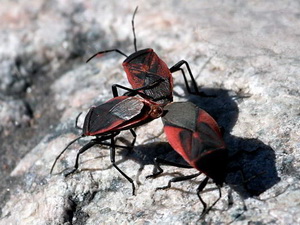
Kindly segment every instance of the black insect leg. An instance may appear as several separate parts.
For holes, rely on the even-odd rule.
[[[112,137],[111,139],[111,143],[110,158],[112,165],[127,179],[132,185],[132,195],[135,195],[135,186],[133,180],[128,176],[116,165],[115,160],[115,151],[114,138]]]
[[[113,96],[116,97],[120,96],[119,95],[118,90],[117,88],[122,89],[128,91],[127,93],[132,93],[132,95],[136,95],[141,93],[137,91],[139,90],[129,88],[118,84],[113,84],[112,87]]]
[[[113,145],[117,148],[123,148],[129,150],[133,147],[129,146],[117,145]],[[111,147],[111,143],[108,143],[102,142],[101,145],[107,146]]]
[[[133,89],[128,88],[124,86],[116,84],[113,84],[112,87],[113,97],[118,97],[119,96],[118,89],[116,88],[122,89],[128,91],[133,91]]]
[[[182,60],[180,61],[170,68],[171,73],[178,72],[176,71],[181,71],[184,78],[185,83],[187,91],[191,94],[196,94],[205,97],[216,97],[213,95],[208,95],[203,92],[198,90],[198,87],[196,82],[189,65],[185,60]],[[187,78],[184,71],[181,67],[183,64],[187,66],[186,67],[190,76],[192,84],[194,91],[194,93],[189,86],[187,79]]]
[[[198,173],[190,175],[185,176],[175,177],[170,180],[169,179],[168,185],[161,187],[156,188],[156,190],[166,189],[171,188],[171,183],[183,181],[192,179],[200,175],[201,173],[202,172],[198,172]]]
[[[113,49],[109,50],[106,50],[98,52],[89,58],[86,62],[87,63],[92,59],[98,55],[111,52],[116,52],[126,57],[129,57],[127,55],[118,49]]]
[[[118,148],[122,148],[126,149],[130,151],[133,149],[136,139],[137,136],[134,130],[132,129],[130,129],[130,131],[133,137],[133,140],[131,142],[129,146],[118,145],[114,144],[114,146]],[[111,146],[111,143],[101,143],[101,145]],[[121,140],[119,139],[125,140],[122,137],[117,139]]]
[[[198,87],[193,75],[190,68],[188,63],[184,60],[182,60],[180,61],[170,68],[171,73],[173,73],[180,70],[181,71],[184,78],[185,84],[187,89],[189,93],[192,93],[188,83],[187,78],[184,71],[181,67],[184,63],[185,64],[189,73],[192,83],[193,87],[194,87],[194,91],[197,93],[199,93]]]
[[[203,208],[200,218],[203,218],[214,206],[220,199],[222,195],[221,194],[221,190],[220,186],[216,186],[218,187],[219,195],[218,199],[207,209],[207,205],[202,198],[200,194],[203,190],[207,184],[209,179],[209,177],[206,177],[200,184],[197,189],[197,195],[203,206]]]
[[[72,174],[78,169],[79,163],[79,156],[92,147],[97,144],[101,144],[102,141],[103,140],[95,138],[97,139],[93,139],[81,148],[78,152],[76,156],[76,158],[74,166],[72,170],[64,173],[65,177],[66,177]]]
[[[135,91],[135,90],[122,86],[123,85],[114,84],[113,86],[112,84],[112,89],[113,95],[114,97],[118,97],[119,95],[117,88],[126,89],[124,90],[131,91]],[[130,131],[132,135],[134,138],[131,144],[131,147],[128,147],[132,149],[135,143],[137,135],[136,134],[134,130],[132,129],[130,129]]]
[[[134,130],[132,129],[130,129],[130,131],[133,137],[133,139],[131,143],[131,147],[130,145],[131,149],[133,148],[136,141],[136,138],[137,136]]]
[[[114,51],[126,57],[127,58],[128,56],[124,53],[118,49],[110,49],[112,50],[107,50],[101,51],[95,54],[89,58],[86,62],[86,63],[90,61],[93,58],[100,54],[102,54],[112,52]],[[132,24],[132,29],[134,38],[133,42],[134,44],[135,52],[137,52],[136,37],[134,23],[134,18],[137,12],[138,8],[137,6],[133,14],[132,21],[131,20]]]
[[[149,99],[153,99],[152,97],[145,94],[139,91],[141,90],[150,89],[154,87],[165,80],[161,79],[160,79],[148,85],[141,87],[142,88],[133,89],[117,84],[112,85],[112,90],[114,98],[115,97],[119,96],[119,94],[117,88],[122,89],[128,91],[124,95],[128,96],[139,95],[144,98]]]
[[[159,158],[154,158],[153,163],[154,163],[153,174],[151,175],[146,176],[146,179],[150,178],[154,178],[163,173],[163,169],[161,167],[162,163],[164,165],[173,166],[181,168],[193,168],[189,165],[185,165],[169,161]]]

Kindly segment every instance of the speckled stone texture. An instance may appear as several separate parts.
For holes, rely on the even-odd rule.
[[[300,90],[300,41],[300,2],[296,0],[278,1],[199,1],[195,0],[137,1],[50,1],[36,0],[28,2],[3,0],[0,9],[0,122],[0,180],[0,224],[24,225],[59,224],[222,224],[255,225],[272,224],[289,225],[300,224]],[[203,208],[196,194],[196,190],[204,175],[190,181],[175,183],[171,189],[154,191],[157,187],[164,186],[174,176],[193,174],[195,170],[164,166],[165,174],[155,179],[144,178],[152,173],[154,157],[163,157],[170,160],[180,160],[166,142],[161,119],[156,120],[135,130],[138,136],[133,151],[118,149],[116,157],[118,165],[137,185],[137,196],[131,196],[131,185],[111,166],[108,146],[95,146],[81,157],[79,171],[67,178],[61,175],[62,171],[73,166],[77,150],[90,139],[83,139],[71,146],[57,163],[53,175],[48,175],[55,158],[68,143],[81,133],[74,125],[76,116],[82,112],[77,125],[82,126],[84,118],[90,107],[104,102],[112,98],[111,85],[116,83],[129,86],[122,68],[123,56],[115,53],[93,59],[89,64],[84,63],[96,51],[117,48],[128,54],[134,52],[131,25],[132,13],[138,4],[139,9],[135,19],[138,49],[150,47],[171,67],[181,59],[187,60],[202,91],[215,97],[201,97],[187,94],[181,73],[174,73],[174,101],[191,101],[211,114],[224,129],[224,137],[230,153],[226,183],[222,189],[222,198],[204,218],[199,218]],[[211,181],[202,195],[209,206],[218,198],[218,191]],[[119,143],[130,143],[132,136],[126,131],[120,135]]]

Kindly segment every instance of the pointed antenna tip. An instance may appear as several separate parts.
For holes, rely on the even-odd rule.
[[[50,174],[52,174],[55,166],[58,160],[61,156],[73,143],[82,138],[86,135],[82,134],[83,135],[79,136],[71,141],[71,143],[70,141],[67,145],[60,153],[55,159],[55,160],[50,170]]]
[[[134,19],[138,9],[138,7],[137,5],[133,14],[132,21],[132,28],[134,39],[133,43],[134,45],[135,52],[137,52],[136,37],[134,23]]]

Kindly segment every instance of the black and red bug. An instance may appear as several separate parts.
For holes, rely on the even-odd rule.
[[[170,68],[168,68],[167,64],[150,48],[145,49],[141,50],[137,50],[136,39],[134,24],[134,18],[138,8],[137,6],[133,14],[132,23],[132,29],[134,37],[134,44],[135,52],[128,56],[124,53],[118,49],[114,49],[97,52],[86,61],[89,62],[93,58],[99,55],[110,52],[116,52],[126,57],[126,58],[122,64],[127,76],[127,78],[133,89],[139,89],[143,93],[150,97],[154,101],[162,105],[165,105],[173,100],[173,82],[172,73],[178,71],[182,72],[187,90],[190,93],[206,96],[208,96],[202,92],[199,92],[196,82],[190,68],[189,64],[184,60],[180,61]],[[190,88],[184,71],[181,67],[182,65],[186,65],[188,72],[190,76],[194,91],[192,92]]]
[[[174,150],[181,155],[186,162],[192,167],[201,172],[199,173],[181,177],[176,177],[170,180],[167,186],[158,189],[163,189],[171,187],[171,183],[191,179],[203,173],[207,176],[200,184],[197,189],[197,194],[203,206],[202,216],[209,211],[217,202],[221,197],[221,190],[220,188],[224,182],[226,173],[227,159],[228,151],[223,140],[222,133],[217,123],[207,112],[190,102],[173,102],[164,107],[164,114],[162,118],[164,125],[164,131],[168,141]],[[200,193],[205,187],[209,179],[211,178],[217,186],[219,190],[219,197],[208,210],[206,204],[201,197]],[[163,171],[159,164],[168,164],[170,165],[188,168],[190,166],[182,165],[155,158],[155,173],[147,177],[155,177],[163,172]]]
[[[163,110],[160,105],[147,99],[136,96],[119,96],[113,98],[105,103],[96,107],[92,107],[86,115],[82,131],[82,135],[70,142],[56,158],[51,169],[52,172],[57,161],[64,152],[76,141],[83,137],[90,136],[94,136],[95,138],[91,140],[78,151],[73,169],[65,173],[65,177],[73,173],[78,169],[79,163],[79,156],[92,147],[97,144],[103,145],[107,145],[111,147],[110,154],[111,163],[132,185],[133,195],[135,192],[135,186],[133,180],[122,171],[115,163],[115,147],[128,148],[127,146],[120,146],[115,144],[114,138],[123,130],[130,130],[134,138],[132,145],[134,144],[136,133],[131,129],[162,116]]]
[[[129,56],[117,49],[108,50],[100,52],[91,57],[88,61],[99,54],[115,51],[127,57],[123,63],[123,66],[133,90],[119,85],[113,85],[113,93],[115,97],[117,92],[114,87],[119,87],[129,91],[126,96],[122,96],[116,97],[101,105],[91,108],[85,119],[82,135],[70,142],[62,152],[57,157],[51,169],[51,173],[57,161],[60,157],[68,148],[72,144],[79,139],[86,136],[94,136],[96,137],[82,147],[77,154],[74,168],[65,175],[69,175],[78,169],[79,160],[79,156],[88,149],[97,144],[107,145],[111,146],[111,150],[110,154],[112,165],[132,184],[133,194],[135,191],[135,187],[132,179],[125,174],[115,163],[115,147],[128,148],[127,146],[117,146],[114,139],[122,130],[130,130],[134,137],[137,136],[132,129],[148,122],[162,116],[164,112],[163,107],[166,106],[167,111],[176,111],[180,112],[180,109],[171,109],[174,103],[169,104],[173,99],[173,79],[171,73],[178,71],[182,71],[187,89],[191,93],[185,74],[181,66],[185,64],[191,77],[195,92],[200,95],[202,93],[198,91],[197,86],[187,61],[182,60],[169,69],[165,63],[158,57],[152,49],[146,49],[137,51],[134,27],[134,17],[137,11],[136,7],[132,20],[132,25],[134,37],[134,42],[135,52]],[[184,143],[183,139],[176,140],[171,138],[170,141],[177,144],[180,142]],[[167,112],[164,121],[169,117]],[[169,132],[165,129],[167,137]],[[183,118],[177,117],[178,121]],[[138,94],[142,97],[134,96]],[[110,140],[110,143],[106,142]]]

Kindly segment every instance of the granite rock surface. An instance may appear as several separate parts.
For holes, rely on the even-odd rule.
[[[118,1],[52,1],[36,0],[28,2],[3,0],[1,4],[0,47],[0,138],[1,142],[0,157],[0,224],[89,224],[257,224],[299,224],[300,204],[300,88],[300,41],[299,0],[278,1],[203,1],[155,0],[129,1],[123,4]],[[154,156],[174,160],[180,160],[167,143],[163,131],[162,121],[158,119],[136,129],[137,137],[135,147],[131,152],[121,149],[117,151],[116,159],[119,167],[136,182],[137,196],[132,196],[131,185],[111,165],[108,148],[104,146],[94,146],[81,157],[79,171],[66,178],[60,172],[73,166],[77,150],[90,139],[83,139],[71,146],[58,161],[52,175],[50,169],[56,157],[67,144],[82,132],[74,127],[76,115],[82,112],[77,125],[82,126],[84,118],[90,107],[105,102],[112,97],[111,86],[116,83],[129,86],[121,65],[124,59],[122,55],[112,53],[94,59],[86,65],[85,61],[99,50],[118,48],[128,55],[134,51],[131,24],[132,13],[138,4],[139,9],[135,19],[138,49],[151,47],[170,67],[182,59],[188,61],[201,91],[216,97],[201,97],[187,93],[182,76],[178,73],[174,74],[174,101],[191,101],[211,114],[224,129],[224,138],[230,153],[229,168],[221,199],[203,219],[199,218],[203,207],[196,195],[196,190],[204,175],[193,180],[174,184],[172,189],[154,191],[158,187],[164,186],[173,176],[193,174],[195,170],[164,166],[165,174],[155,179],[145,179],[152,172]],[[210,206],[218,197],[218,191],[213,183],[209,183],[202,196]],[[121,133],[120,142],[127,143],[133,140],[130,131]]]

